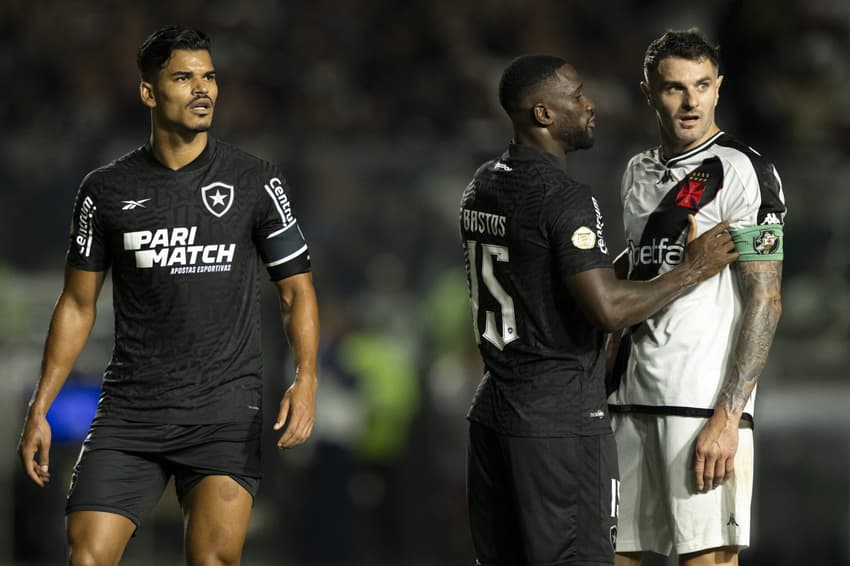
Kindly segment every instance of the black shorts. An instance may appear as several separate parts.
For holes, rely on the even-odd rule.
[[[468,495],[469,517],[477,563],[482,566],[595,565],[613,565],[619,478],[616,447],[613,434],[582,437],[514,437],[502,435],[482,425],[471,422],[468,457]]]
[[[244,487],[252,496],[256,495],[261,475],[261,420],[257,419],[251,422],[218,424],[188,425],[140,423],[114,418],[99,418],[93,422],[74,468],[66,505],[66,513],[89,510],[110,512],[125,516],[138,526],[142,517],[156,505],[170,478],[174,476],[177,495],[181,502],[190,489],[205,477],[211,475],[228,475]]]

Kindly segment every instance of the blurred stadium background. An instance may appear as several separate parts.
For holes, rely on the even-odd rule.
[[[756,432],[758,442],[753,547],[742,556],[747,565],[850,565],[850,343],[850,4],[842,0],[649,1],[389,0],[278,2],[267,0],[148,2],[5,0],[0,5],[0,118],[0,354],[0,564],[59,564],[64,554],[63,496],[111,346],[111,290],[105,288],[97,327],[54,413],[53,482],[41,491],[24,479],[14,452],[23,414],[36,377],[52,304],[58,295],[74,191],[85,173],[145,142],[149,118],[137,99],[136,47],[151,30],[174,21],[210,32],[221,91],[213,134],[278,163],[290,179],[295,209],[312,247],[323,325],[318,424],[309,445],[291,452],[275,452],[269,425],[264,482],[257,499],[244,564],[460,565],[473,563],[464,512],[465,411],[481,372],[471,333],[456,223],[458,195],[479,163],[500,153],[512,134],[496,102],[496,83],[506,62],[523,51],[559,54],[575,64],[597,109],[597,146],[570,159],[573,175],[594,185],[605,215],[610,248],[623,247],[617,183],[628,156],[656,142],[654,119],[638,92],[644,46],[666,29],[698,26],[722,46],[724,80],[718,117],[720,126],[773,159],[783,179],[789,207],[783,318],[760,388]],[[181,564],[181,519],[170,491],[130,543],[126,564]],[[266,296],[267,411],[275,405],[292,372],[272,293]]]

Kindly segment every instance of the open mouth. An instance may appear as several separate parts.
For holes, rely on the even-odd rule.
[[[681,125],[686,128],[692,127],[698,123],[700,119],[699,116],[693,115],[685,115],[679,117],[678,120]]]
[[[204,98],[203,99],[199,99],[190,103],[189,108],[192,111],[199,114],[205,114],[211,111],[212,107],[212,103],[210,99]]]

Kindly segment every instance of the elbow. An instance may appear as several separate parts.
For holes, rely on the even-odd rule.
[[[606,333],[612,333],[618,331],[626,325],[623,317],[617,313],[617,309],[609,307],[602,307],[596,311],[588,314],[589,321],[596,327]]]

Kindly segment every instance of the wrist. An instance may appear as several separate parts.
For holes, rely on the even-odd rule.
[[[714,418],[719,421],[737,427],[743,414],[743,410],[736,410],[723,406],[719,406],[714,409]]]

